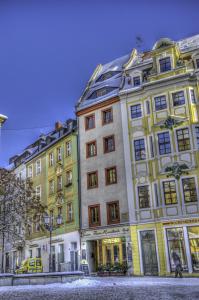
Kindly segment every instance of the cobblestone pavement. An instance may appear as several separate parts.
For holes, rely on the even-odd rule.
[[[123,277],[118,277],[102,278],[96,277],[92,278],[86,277],[86,278],[77,280],[71,283],[59,284],[29,286],[7,287],[0,287],[0,300],[57,300],[98,300],[109,300],[113,299],[122,300],[179,300],[199,300],[199,279],[193,278],[186,278],[181,279],[167,278],[141,277],[143,278]]]

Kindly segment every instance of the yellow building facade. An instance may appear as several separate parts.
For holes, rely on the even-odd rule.
[[[125,79],[123,87],[120,93],[123,133],[126,171],[130,221],[133,262],[133,275],[167,275],[174,271],[175,267],[173,256],[175,252],[180,258],[185,274],[198,274],[199,270],[199,172],[198,168],[199,156],[199,124],[198,120],[199,108],[198,86],[199,72],[199,37],[196,36],[176,43],[168,39],[162,39],[156,43],[151,51],[139,54],[135,49],[125,67]]]

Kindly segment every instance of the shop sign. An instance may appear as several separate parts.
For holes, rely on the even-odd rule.
[[[163,225],[177,225],[188,224],[199,223],[199,218],[195,219],[191,219],[183,220],[172,221],[164,222]]]
[[[129,232],[129,227],[125,227],[119,228],[119,227],[117,228],[111,228],[99,230],[94,230],[86,231],[82,231],[82,237],[89,237],[101,235],[114,234],[124,234]]]
[[[119,238],[110,238],[108,239],[103,239],[102,242],[104,244],[114,244],[122,242],[121,241],[121,239]]]

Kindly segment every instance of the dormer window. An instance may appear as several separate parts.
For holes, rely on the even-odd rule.
[[[116,89],[112,87],[105,87],[100,89],[99,89],[93,92],[87,99],[93,99],[104,96],[105,95],[109,93],[114,90]]]
[[[171,61],[170,57],[167,57],[159,60],[160,66],[160,72],[163,73],[161,72],[166,72],[171,70]]]
[[[140,76],[135,76],[137,77],[133,77],[133,85],[136,86],[140,86],[141,82],[140,80]]]
[[[97,82],[101,82],[110,78],[114,76],[120,72],[110,71],[108,72],[103,74],[95,81]]]

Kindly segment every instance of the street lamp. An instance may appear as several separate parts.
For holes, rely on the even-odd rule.
[[[52,253],[51,249],[52,241],[52,231],[56,229],[57,227],[54,228],[53,225],[53,216],[51,215],[49,216],[46,212],[44,216],[43,219],[44,217],[44,222],[45,228],[49,231],[50,235],[50,248],[49,261],[50,259],[49,264],[49,272],[52,272]],[[56,222],[58,226],[61,225],[63,220],[62,221],[62,216],[60,215],[58,215],[56,219]]]

